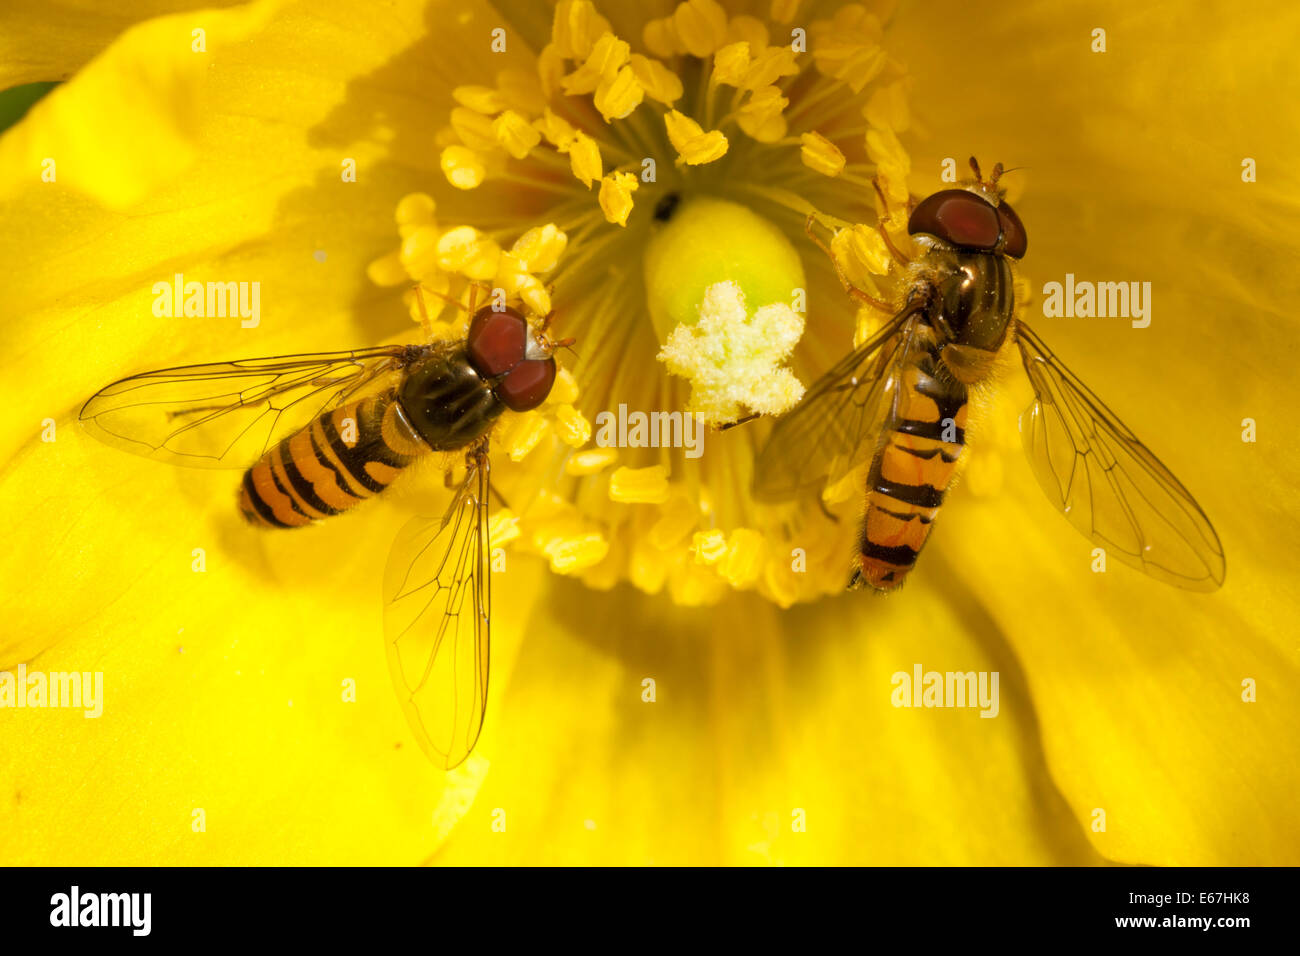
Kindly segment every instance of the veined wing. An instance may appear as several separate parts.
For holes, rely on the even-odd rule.
[[[1022,438],[1037,479],[1051,502],[1079,531],[1117,558],[1157,579],[1186,589],[1216,590],[1224,581],[1225,561],[1221,544],[1208,518],[1184,486],[1088,388],[1060,362],[1032,331],[1021,323],[1016,336],[1037,400],[1020,418]]]
[[[192,467],[245,468],[283,438],[293,434],[327,410],[356,395],[386,375],[394,373],[429,351],[431,347],[398,345],[361,350],[291,355],[179,367],[147,372],[125,378],[103,388],[87,401],[78,416],[84,428],[98,439],[131,453]]]
[[[475,746],[483,722],[488,690],[490,634],[490,575],[488,562],[489,466],[485,445],[472,452],[466,477],[444,517],[415,517],[402,528],[393,546],[385,574],[385,634],[389,666],[400,703],[412,729],[427,755],[449,770],[461,763]]]
[[[753,496],[766,502],[787,500],[837,482],[871,455],[875,447],[875,438],[888,411],[897,380],[900,361],[908,349],[921,303],[912,303],[892,318],[875,334],[824,374],[811,388],[796,408],[778,420],[754,464]]]

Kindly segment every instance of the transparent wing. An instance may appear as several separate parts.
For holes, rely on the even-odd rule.
[[[490,588],[488,560],[488,518],[489,466],[485,446],[472,451],[467,476],[444,517],[415,517],[402,528],[392,549],[385,574],[385,634],[390,672],[408,722],[427,755],[448,770],[460,764],[475,746],[484,717],[488,688],[490,633]]]
[[[429,350],[425,346],[393,346],[362,350],[292,355],[180,367],[142,373],[112,383],[93,395],[80,410],[80,422],[89,433],[110,445],[132,453],[186,466],[214,468],[245,468],[277,442],[303,428],[323,412],[347,400],[380,377],[401,368]]]
[[[798,406],[777,422],[754,463],[753,496],[762,501],[785,501],[837,481],[873,454],[875,439],[890,405],[885,399],[893,393],[900,358],[905,354],[914,327],[912,320],[922,307],[919,303],[907,306],[874,335],[824,374],[809,390]]]
[[[1053,505],[1065,515],[1076,528],[1111,555],[1161,581],[1181,587],[1207,591],[1219,588],[1225,577],[1225,561],[1220,542],[1208,518],[1180,482],[1093,393],[1056,358],[1030,329],[1021,324],[1017,332],[1018,344],[1037,399],[1019,419],[1023,442],[1037,479]]]

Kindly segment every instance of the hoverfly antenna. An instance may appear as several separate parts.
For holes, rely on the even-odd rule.
[[[976,157],[972,156],[969,159],[969,163],[974,173],[977,182],[982,182],[983,180],[981,170]]]

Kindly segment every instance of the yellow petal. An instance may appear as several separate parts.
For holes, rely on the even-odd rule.
[[[20,187],[30,184],[45,188],[47,198],[74,189],[113,208],[123,208],[180,176],[198,160],[201,122],[212,60],[260,30],[274,9],[266,4],[204,14],[211,35],[206,54],[192,51],[193,16],[182,14],[139,23],[129,27],[115,43],[82,69],[74,80],[57,88],[32,107],[26,117],[0,139],[0,167],[10,172],[0,179],[0,199],[12,198]],[[55,180],[43,179],[52,172]]]

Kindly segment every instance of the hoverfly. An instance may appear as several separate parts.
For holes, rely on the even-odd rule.
[[[398,533],[384,573],[385,634],[390,671],[407,720],[427,755],[450,770],[466,759],[479,736],[487,700],[490,634],[489,512],[490,468],[488,448],[492,426],[507,408],[519,412],[538,407],[550,394],[557,372],[553,351],[572,342],[551,340],[545,319],[536,330],[516,308],[487,306],[475,311],[472,291],[467,336],[460,341],[281,356],[172,368],[138,374],[110,384],[89,399],[79,413],[81,423],[94,437],[121,449],[181,466],[245,469],[239,492],[239,510],[252,525],[267,528],[298,528],[342,512],[383,491],[409,465],[436,452],[464,452],[466,470],[444,515],[414,517]]]
[[[1224,581],[1225,561],[1220,542],[1208,518],[1182,484],[1050,350],[1028,326],[1016,322],[1010,259],[1021,259],[1028,248],[1025,227],[996,184],[1004,171],[999,163],[986,183],[973,156],[974,181],[927,196],[910,213],[908,230],[924,251],[913,263],[879,229],[892,256],[908,268],[909,289],[900,311],[854,287],[807,221],[808,234],[831,257],[842,285],[857,299],[892,315],[883,327],[817,381],[800,404],[776,424],[755,465],[754,494],[759,500],[780,501],[837,482],[871,458],[856,566],[850,584],[886,591],[900,587],[925,545],[965,446],[965,428],[971,391],[991,381],[999,351],[1012,339],[1018,347],[1036,399],[1020,418],[1022,439],[1038,482],[1050,500],[1080,532],[1114,556],[1163,582],[1195,590],[1215,590]]]

